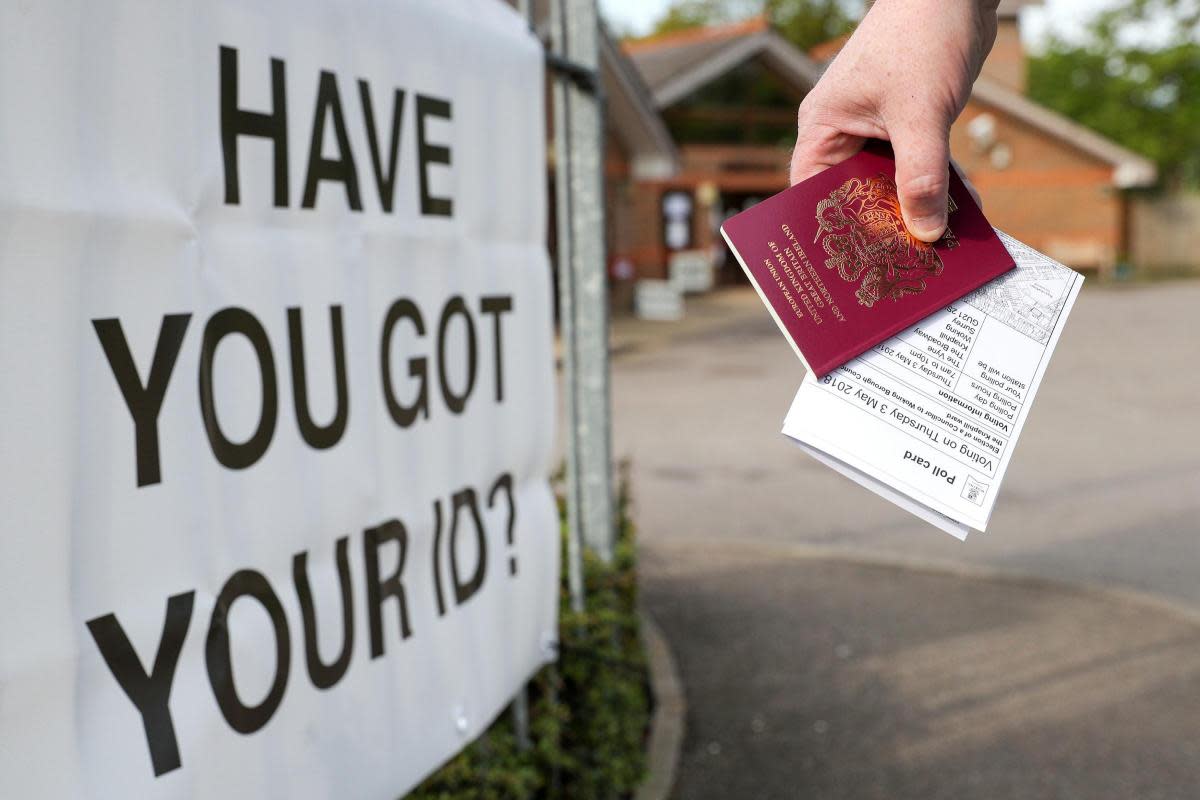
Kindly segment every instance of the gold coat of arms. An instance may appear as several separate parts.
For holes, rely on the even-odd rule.
[[[942,274],[943,263],[933,246],[916,238],[909,233],[903,221],[895,181],[886,175],[880,174],[867,179],[851,178],[831,193],[816,206],[817,237],[828,257],[824,263],[826,268],[835,269],[843,280],[853,283],[860,282],[855,294],[860,304],[869,308],[885,297],[897,302],[904,295],[921,293],[926,287],[926,279]],[[958,241],[948,227],[939,244],[949,248],[958,247]],[[949,211],[953,212],[956,208],[951,198]]]

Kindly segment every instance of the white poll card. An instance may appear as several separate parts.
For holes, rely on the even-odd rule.
[[[961,540],[970,529],[985,530],[1008,464],[1040,382],[1084,277],[999,231],[999,237],[1014,259],[1017,267],[820,379],[807,374],[784,421],[783,432],[818,460]]]

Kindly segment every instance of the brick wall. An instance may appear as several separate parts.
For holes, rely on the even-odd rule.
[[[1074,267],[1108,269],[1116,262],[1122,248],[1123,196],[1111,186],[1111,166],[973,99],[951,131],[951,152],[982,195],[986,215],[998,227],[1047,254]],[[988,113],[995,124],[991,143],[982,143],[969,133],[971,122]]]
[[[1200,192],[1176,192],[1171,194],[1139,196],[1131,203],[1132,263],[1140,272],[1152,274],[1200,273]]]
[[[1023,94],[1026,87],[1026,56],[1020,37],[1018,22],[1015,16],[999,20],[995,44],[984,64],[982,71],[983,75]]]
[[[998,227],[1063,262],[1081,269],[1109,270],[1121,255],[1124,200],[1111,184],[1112,167],[974,100],[951,132],[952,154],[983,196],[987,216]],[[775,149],[723,147],[687,147],[683,149],[685,169],[677,179],[667,182],[636,183],[610,179],[610,256],[630,258],[640,277],[666,278],[666,252],[662,243],[661,198],[664,191],[679,188],[693,190],[707,180],[723,191],[761,191],[766,195],[786,188],[786,151]],[[995,144],[983,149],[966,133],[969,122],[985,112],[995,119]],[[694,238],[697,247],[709,246],[715,241],[709,230],[708,209],[696,203]],[[744,165],[759,164],[764,169],[728,169],[733,157]],[[997,144],[1008,150],[1008,163],[993,157]],[[1134,236],[1144,235],[1139,227]]]
[[[627,159],[610,133],[606,157],[606,244],[609,267],[619,259],[627,259],[633,264],[637,278],[667,278],[667,255],[664,247],[660,204],[664,185],[657,181],[634,181],[629,174]]]
[[[1146,236],[1149,224],[1132,225],[1124,196],[1112,186],[1112,166],[975,99],[971,101],[951,132],[952,153],[983,196],[987,216],[998,227],[1067,264],[1077,268],[1107,270],[1126,254],[1126,228],[1130,233],[1130,242],[1137,248],[1136,237]],[[630,258],[640,277],[665,278],[667,255],[662,241],[661,194],[672,189],[694,190],[707,183],[719,191],[770,194],[786,188],[788,150],[774,147],[726,145],[686,145],[681,148],[681,173],[669,181],[631,182],[611,151],[609,161],[610,256]],[[694,240],[699,248],[713,243],[708,210],[696,201]],[[970,134],[970,125],[983,114],[992,117],[991,139],[982,142]],[[1005,71],[1005,50],[993,53],[993,77]],[[1023,82],[1023,74],[1009,74],[1010,82]]]
[[[981,103],[972,101],[951,133],[952,154],[983,196],[986,214],[996,226],[1057,259],[1077,268],[1108,270],[1121,255],[1124,199],[1111,185],[1112,167]],[[617,220],[610,243],[613,257],[621,255],[632,259],[640,277],[666,277],[666,253],[662,245],[661,200],[662,192],[677,188],[694,190],[707,180],[721,191],[749,191],[769,194],[786,188],[787,151],[775,148],[686,146],[682,150],[684,171],[673,181],[640,183],[615,180],[610,188],[610,212]],[[968,134],[967,125],[981,114],[991,114],[995,124],[994,143],[984,149]],[[715,241],[710,234],[707,209],[697,203],[694,237],[697,246],[707,246]],[[1007,150],[1007,157],[995,157],[997,146]]]

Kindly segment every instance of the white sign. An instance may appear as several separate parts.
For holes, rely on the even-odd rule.
[[[684,305],[683,296],[679,288],[670,281],[650,279],[643,279],[636,283],[634,302],[636,316],[641,319],[659,321],[676,321],[682,319],[684,314]]]
[[[704,293],[712,290],[714,283],[713,258],[710,250],[702,249],[700,250],[678,251],[670,255],[668,265],[670,283],[681,293]]]
[[[41,0],[0,5],[0,484],[0,797],[397,798],[478,734],[555,649],[559,528],[547,477],[555,417],[549,275],[546,253],[542,51],[516,12],[494,0],[171,2]]]

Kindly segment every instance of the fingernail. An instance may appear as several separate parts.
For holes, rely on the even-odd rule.
[[[947,223],[945,215],[936,214],[927,216],[913,218],[909,223],[909,230],[918,238],[926,242],[933,242],[940,238],[945,231]]]

